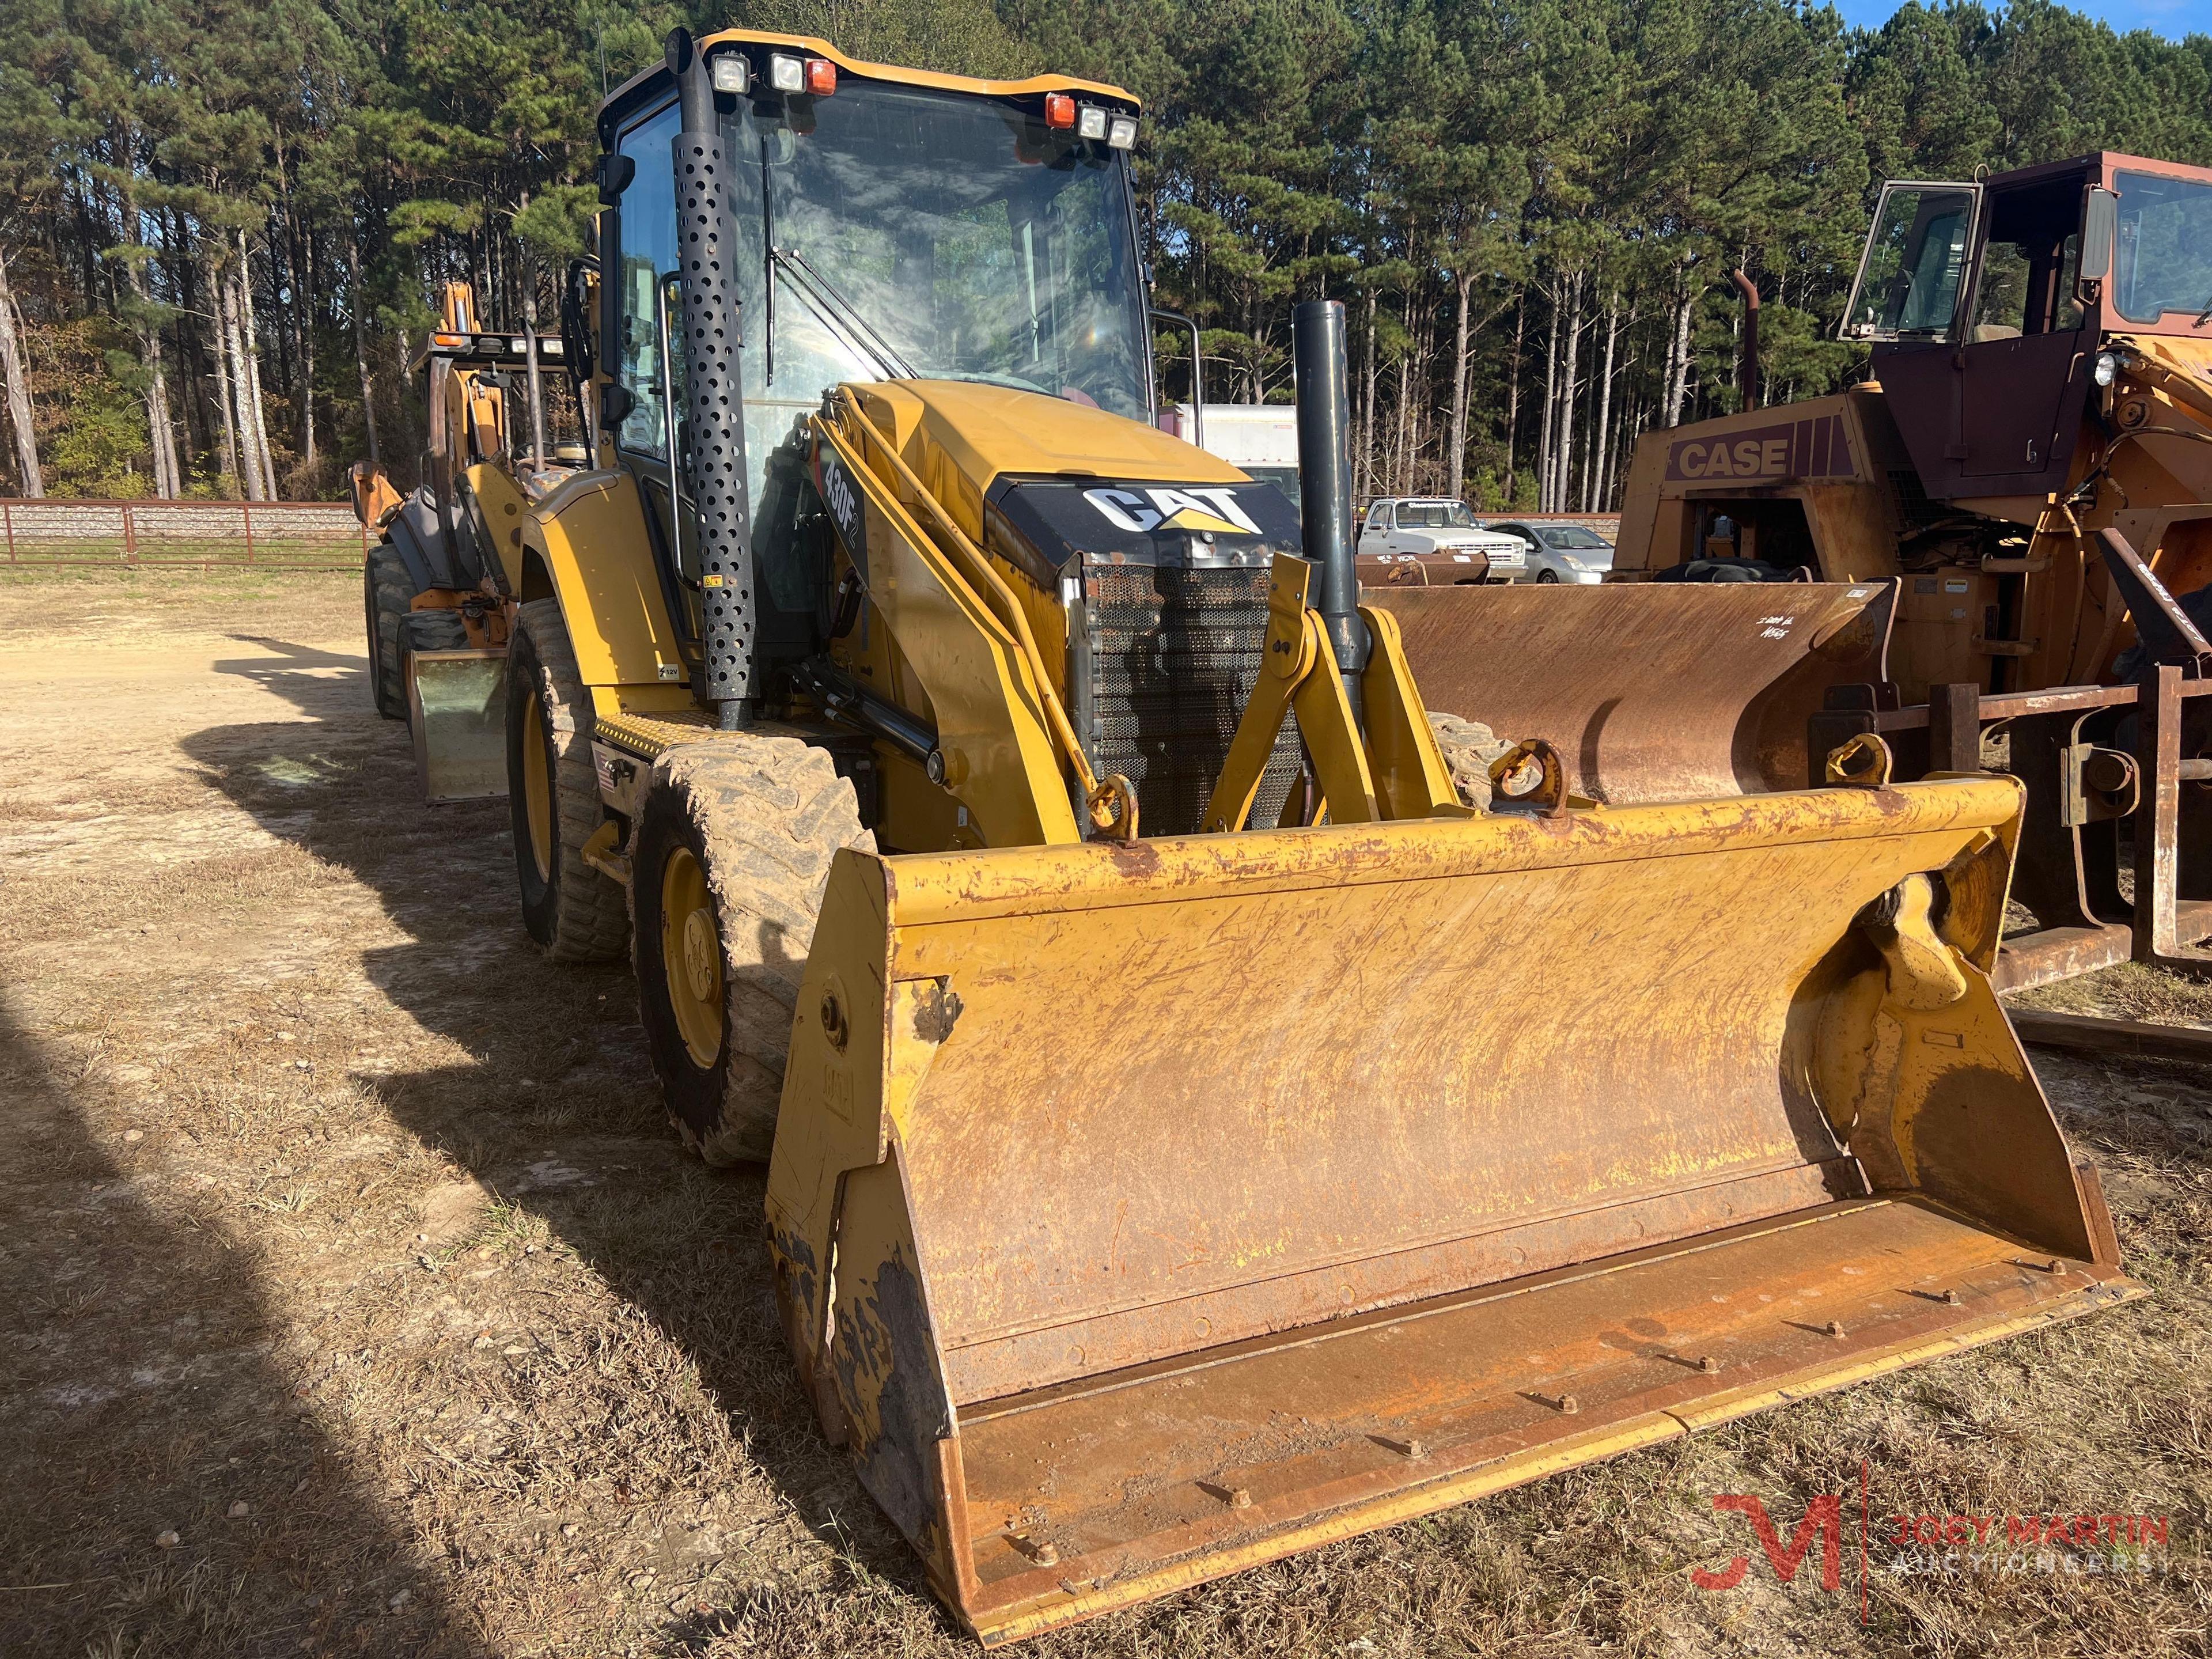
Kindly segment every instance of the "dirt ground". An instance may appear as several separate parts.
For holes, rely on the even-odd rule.
[[[173,575],[0,580],[0,708],[12,745],[0,803],[0,1653],[13,1655],[951,1655],[972,1651],[929,1598],[916,1565],[815,1428],[790,1376],[767,1288],[758,1176],[696,1168],[665,1126],[640,1042],[628,970],[556,969],[528,945],[515,915],[505,805],[427,810],[416,804],[406,732],[369,712],[356,578]],[[1035,1643],[1034,1654],[2207,1654],[2212,1644],[2212,1077],[2191,1067],[2089,1065],[2040,1053],[2036,1062],[2071,1137],[2100,1162],[2142,1302],[1230,1579]],[[2166,1543],[1919,1555],[1894,1545],[1895,1516],[2164,1516]],[[1759,1494],[1786,1541],[1815,1498],[1838,1493],[1850,1523],[1839,1589],[1821,1587],[1817,1548],[1785,1589],[1720,1494]],[[2173,980],[2124,971],[2052,1000],[2212,1022],[2212,996]],[[1737,1589],[1702,1589],[1692,1573],[1751,1558]]]

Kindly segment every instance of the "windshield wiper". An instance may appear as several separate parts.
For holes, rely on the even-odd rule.
[[[1048,396],[1060,396],[1046,386],[1021,376],[1001,371],[977,370],[939,374],[932,378],[957,381],[991,385],[1026,391]]]
[[[866,320],[863,314],[796,251],[771,246],[768,254],[771,289],[778,269],[787,274],[798,292],[850,350],[874,360],[884,379],[920,379],[920,373]]]

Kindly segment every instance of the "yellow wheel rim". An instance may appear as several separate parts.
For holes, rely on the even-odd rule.
[[[719,1057],[722,1042],[723,995],[722,950],[702,866],[689,848],[678,848],[665,864],[661,884],[660,946],[668,996],[678,1029],[694,1062],[702,1070],[710,1068]]]
[[[541,706],[534,697],[528,703],[525,730],[522,735],[525,807],[532,855],[541,882],[552,880],[555,842],[551,785],[546,753],[545,730]]]

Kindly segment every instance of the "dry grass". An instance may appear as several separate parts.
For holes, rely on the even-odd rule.
[[[623,969],[556,970],[528,949],[514,918],[504,807],[419,808],[403,732],[367,713],[351,578],[77,578],[0,582],[0,694],[15,750],[0,822],[0,1653],[32,1655],[950,1655],[967,1651],[840,1458],[823,1449],[789,1375],[765,1285],[758,1178],[695,1168],[663,1128]],[[2203,1556],[2212,1481],[2212,1080],[2194,1071],[2037,1059],[2071,1135],[2101,1162],[2146,1302],[1227,1580],[1035,1644],[1039,1655],[2197,1654],[2212,1650],[2212,1573]],[[1898,1577],[1878,1536],[1863,1624],[1855,1562],[1840,1595],[1755,1570],[1737,1591],[1699,1591],[1688,1574],[1749,1547],[1713,1514],[1714,1493],[1760,1492],[1788,1528],[1817,1492],[1856,1495],[1864,1460],[1873,1513],[2166,1513],[2172,1537],[2148,1576]],[[2160,1018],[2212,1014],[2204,992],[2129,971],[2063,994]]]

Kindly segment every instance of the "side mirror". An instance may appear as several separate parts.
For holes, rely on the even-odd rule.
[[[618,206],[622,194],[635,175],[635,158],[610,151],[601,155],[594,171],[599,203],[607,208]]]
[[[2090,188],[2086,206],[2078,265],[2078,278],[2083,282],[2100,281],[2109,274],[2117,228],[2118,197],[2116,193],[2100,185]]]

